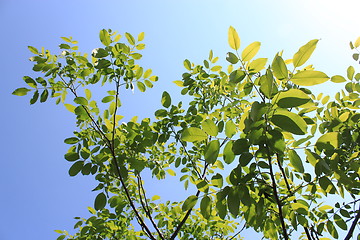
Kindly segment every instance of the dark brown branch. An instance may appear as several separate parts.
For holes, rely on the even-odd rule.
[[[276,157],[279,168],[285,181],[287,189],[290,195],[293,195],[293,191],[292,193],[291,188],[287,178],[284,170],[279,159],[279,154],[276,154]],[[306,235],[308,239],[309,240],[313,240],[313,237],[311,236],[308,228],[304,226],[304,228],[303,226]],[[294,199],[294,203],[298,202],[296,201],[298,200]]]
[[[182,226],[183,226],[190,215],[193,209],[192,207],[191,209],[189,209],[182,220],[177,227],[172,235],[171,234],[170,240],[174,240],[176,237],[179,231],[181,230]],[[204,168],[203,173],[201,178],[204,179],[208,165],[207,163]],[[195,196],[199,198],[200,190],[198,190]]]
[[[153,226],[159,235],[160,238],[164,240],[165,239],[162,233],[159,229],[154,221],[154,220],[150,212],[146,197],[144,188],[143,187],[142,180],[140,174],[137,174],[139,188],[139,192],[140,200],[142,206],[148,218],[151,222]],[[142,195],[144,196],[144,200],[143,201]]]
[[[356,226],[360,218],[360,206],[359,204],[359,208],[354,220],[352,223],[352,224],[345,238],[343,239],[345,240],[349,240],[351,239]]]

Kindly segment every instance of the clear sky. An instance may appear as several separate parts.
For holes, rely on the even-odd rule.
[[[70,164],[62,158],[68,146],[63,143],[64,139],[71,136],[74,129],[74,117],[67,111],[51,102],[29,106],[29,97],[18,97],[10,95],[14,89],[23,86],[22,75],[32,75],[32,66],[28,59],[31,55],[26,46],[44,47],[56,52],[62,36],[70,36],[79,41],[80,50],[89,52],[100,45],[98,34],[101,29],[106,28],[134,34],[144,31],[147,46],[142,63],[144,67],[153,69],[160,79],[152,90],[143,93],[128,94],[122,101],[124,105],[122,114],[128,119],[137,114],[141,117],[153,116],[153,112],[160,107],[161,92],[165,90],[171,93],[175,100],[180,100],[179,89],[171,82],[180,78],[184,71],[182,63],[185,58],[198,63],[207,58],[210,49],[223,60],[229,49],[227,42],[227,31],[230,25],[235,27],[241,38],[243,47],[254,41],[263,42],[259,55],[271,58],[280,50],[285,50],[284,56],[291,58],[298,48],[310,40],[317,38],[321,39],[317,49],[310,61],[318,69],[331,75],[340,74],[345,75],[348,64],[353,64],[348,42],[360,36],[359,17],[360,1],[338,0],[272,0],[233,1],[197,0],[167,1],[153,0],[130,1],[118,0],[88,1],[52,0],[0,0],[0,53],[0,79],[2,86],[0,90],[0,99],[2,106],[0,125],[2,137],[0,141],[1,156],[0,161],[0,204],[1,208],[0,227],[0,240],[37,239],[56,239],[55,229],[72,230],[75,216],[88,216],[86,206],[92,206],[96,194],[90,191],[96,186],[90,177],[69,177],[67,172]],[[173,186],[165,185],[160,187],[172,195]],[[331,88],[322,91],[331,93]]]

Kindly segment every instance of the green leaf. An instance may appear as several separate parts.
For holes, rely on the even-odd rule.
[[[76,152],[69,152],[64,155],[66,156],[64,156],[67,161],[75,161],[79,159],[80,157],[78,153]]]
[[[260,71],[264,68],[266,64],[268,59],[266,58],[259,58],[254,60],[249,64],[248,69],[250,70],[248,71],[254,72],[255,72],[255,73]]]
[[[225,133],[226,137],[230,138],[236,134],[236,126],[232,120],[230,120],[226,122],[225,127]]]
[[[339,75],[334,75],[336,76],[332,76],[330,80],[335,83],[339,83],[346,82],[346,80],[343,76]]]
[[[193,208],[195,205],[198,199],[198,197],[194,195],[192,195],[188,197],[184,202],[182,206],[182,211],[184,212],[189,210]]]
[[[334,218],[336,225],[338,225],[341,229],[346,231],[347,229],[347,225],[345,221],[337,214],[336,215],[335,213]]]
[[[101,210],[106,206],[107,200],[106,195],[102,192],[100,193],[96,196],[94,204],[94,208],[99,211],[100,210]]]
[[[301,90],[297,89],[289,89],[289,90],[281,92],[274,96],[273,101],[277,105],[282,108],[291,108],[300,106],[309,102],[311,99],[308,95]]]
[[[101,101],[101,102],[106,103],[110,102],[115,99],[115,96],[108,96],[104,97]]]
[[[30,104],[34,104],[38,99],[39,97],[39,93],[37,89],[34,93],[33,97],[30,99]]]
[[[189,60],[187,59],[185,59],[183,63],[185,68],[190,71],[191,71],[191,64]]]
[[[289,150],[288,152],[288,156],[291,164],[292,164],[294,168],[297,172],[304,173],[304,167],[302,161],[300,157],[295,150]]]
[[[200,211],[203,216],[205,219],[209,219],[211,215],[211,209],[212,205],[211,198],[209,196],[205,196],[205,198],[204,196],[200,203]]]
[[[133,36],[129,33],[125,33],[125,36],[130,44],[133,45],[135,45],[135,40]]]
[[[253,156],[253,154],[249,152],[244,152],[240,155],[239,160],[239,162],[242,167],[243,167],[247,166],[250,161],[252,160]]]
[[[106,46],[109,46],[111,43],[111,39],[109,34],[107,30],[103,29],[102,29],[99,34],[100,41]]]
[[[218,157],[220,149],[220,145],[219,140],[213,140],[209,143],[208,143],[204,151],[204,153],[205,161],[210,164],[214,164],[216,161]]]
[[[108,51],[104,50],[106,49],[101,48],[97,48],[92,51],[92,56],[95,58],[103,58],[108,56],[109,55]]]
[[[240,200],[240,194],[238,190],[238,188],[234,187],[232,188],[231,188],[228,194],[227,201],[229,212],[235,217],[239,214]]]
[[[26,95],[29,91],[31,91],[30,89],[24,88],[19,88],[12,92],[13,95],[22,96]]]
[[[47,100],[48,96],[48,94],[49,94],[47,89],[45,89],[42,93],[40,97],[40,102],[45,102]]]
[[[221,174],[218,173],[216,174],[211,178],[211,182],[213,186],[220,188],[222,188],[223,184],[223,178]]]
[[[88,102],[86,98],[82,97],[76,97],[73,101],[77,104],[82,105],[86,105],[84,106],[88,105]]]
[[[236,31],[232,26],[230,26],[228,32],[228,42],[231,48],[235,50],[238,50],[240,47],[240,39],[237,32]]]
[[[38,55],[39,54],[38,50],[34,47],[30,46],[28,46],[28,49],[34,54]]]
[[[259,82],[260,86],[260,90],[261,92],[266,98],[271,99],[274,93],[278,92],[277,91],[276,85],[274,84],[274,80],[272,75],[269,71],[270,74],[268,74],[261,76]]]
[[[71,176],[75,176],[80,172],[83,167],[84,163],[84,161],[79,161],[75,162],[70,168],[69,171],[69,175]]]
[[[201,129],[194,127],[190,127],[186,129],[185,129],[182,134],[181,138],[183,141],[192,142],[205,140],[207,138],[207,134]]]
[[[354,47],[357,48],[360,46],[360,37],[358,37],[354,43]]]
[[[79,139],[75,137],[71,137],[66,139],[65,138],[64,143],[69,144],[74,144],[80,141],[79,140]]]
[[[238,70],[233,71],[230,75],[229,78],[230,83],[236,84],[240,82],[246,77],[246,73],[244,71]]]
[[[252,43],[244,49],[241,55],[242,61],[244,61],[245,62],[250,60],[256,55],[260,48],[261,44],[260,42],[256,41]]]
[[[213,136],[217,136],[218,134],[218,126],[210,119],[205,119],[207,120],[203,121],[201,125],[203,130],[209,135]]]
[[[165,91],[164,91],[162,95],[161,101],[162,105],[166,108],[170,107],[171,103],[171,98],[169,93]]]
[[[280,80],[287,79],[288,77],[288,70],[284,61],[282,57],[277,55],[274,59],[272,63],[271,67],[276,78]]]
[[[340,136],[339,132],[328,132],[321,136],[317,141],[315,145],[316,145],[317,149],[321,150],[319,151],[325,150],[329,150],[336,149],[340,146],[341,142],[341,134]]]
[[[235,155],[239,155],[245,152],[248,152],[250,146],[247,139],[243,138],[239,138],[241,139],[236,140],[233,144],[232,150]]]
[[[30,77],[27,76],[23,77],[24,80],[30,87],[35,88],[37,87],[37,83]]]
[[[231,63],[234,64],[236,64],[239,60],[237,56],[231,52],[228,52],[227,55],[226,60]]]
[[[143,82],[139,82],[139,80],[136,84],[138,88],[141,92],[145,92],[146,91],[146,87],[144,83]]]
[[[291,133],[299,135],[303,135],[306,134],[307,130],[307,125],[303,118],[296,114],[288,111],[287,110],[277,109],[275,113],[272,117],[271,122],[275,125],[282,129],[282,130],[287,131]]]
[[[302,86],[311,86],[323,83],[329,80],[329,77],[324,73],[320,71],[306,70],[307,71],[302,71],[295,74],[291,79],[291,81],[295,84]]]
[[[317,39],[310,41],[299,49],[297,53],[293,56],[293,63],[294,67],[298,67],[304,64],[310,57],[314,51],[319,40]]]
[[[225,146],[223,152],[223,158],[225,163],[230,164],[232,163],[235,157],[235,155],[232,149],[233,147],[233,141],[229,141]]]
[[[324,176],[319,179],[319,184],[322,189],[327,193],[334,194],[336,191],[336,189],[332,182],[328,177]]]
[[[355,70],[353,66],[349,66],[347,69],[347,78],[350,80],[352,80],[354,76]]]
[[[338,237],[338,233],[335,227],[332,222],[333,221],[328,220],[326,226],[328,231],[334,239],[338,239],[339,235]]]

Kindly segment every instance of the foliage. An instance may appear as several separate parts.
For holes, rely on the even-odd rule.
[[[124,239],[174,239],[239,239],[241,230],[250,227],[268,239],[292,239],[296,237],[304,239],[336,239],[341,235],[350,240],[359,219],[360,164],[359,160],[360,76],[351,65],[348,69],[346,77],[338,75],[330,77],[325,73],[304,65],[315,50],[318,40],[311,40],[297,51],[292,59],[284,60],[280,51],[269,63],[267,58],[254,59],[261,46],[260,42],[254,42],[240,51],[240,39],[235,29],[230,26],[228,38],[230,47],[235,51],[228,53],[226,59],[230,64],[226,69],[216,64],[218,60],[211,50],[208,58],[200,65],[184,60],[186,71],[182,76],[182,80],[174,81],[181,88],[181,94],[190,99],[188,107],[184,108],[182,102],[174,104],[169,93],[163,92],[161,100],[162,108],[155,112],[156,121],[146,118],[138,121],[136,117],[126,123],[119,123],[123,116],[117,114],[121,105],[119,90],[123,87],[143,92],[157,81],[151,69],[146,70],[136,63],[143,56],[139,53],[145,46],[142,42],[144,34],[140,33],[137,38],[125,32],[126,43],[119,42],[122,36],[110,30],[100,30],[100,40],[103,46],[93,50],[91,56],[77,52],[77,42],[69,38],[61,38],[65,41],[60,45],[61,55],[53,55],[47,50],[28,47],[34,55],[30,60],[34,62],[33,70],[42,75],[34,79],[27,76],[23,78],[30,88],[19,88],[12,93],[20,96],[33,93],[30,103],[47,101],[48,97],[54,98],[76,116],[78,127],[73,136],[64,140],[70,147],[64,158],[72,164],[69,170],[70,176],[82,175],[93,175],[99,185],[93,190],[98,192],[93,208],[88,207],[92,216],[87,219],[77,218],[75,235],[71,235],[66,231],[55,230],[62,235],[57,239]],[[147,197],[141,175],[146,171],[151,173],[154,179],[165,182],[168,175],[180,175],[185,188],[194,192],[179,202],[162,201],[159,196]],[[329,79],[334,84],[345,83],[345,91],[341,90],[332,98],[321,93],[315,96],[310,86],[326,83]],[[99,101],[94,100],[88,86],[98,84],[114,87]],[[350,46],[356,51],[360,44],[359,39]],[[353,59],[359,61],[359,53],[354,53]],[[69,94],[74,98],[72,102],[66,101]]]

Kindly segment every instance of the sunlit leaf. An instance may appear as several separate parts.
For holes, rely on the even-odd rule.
[[[213,136],[217,136],[218,134],[218,130],[219,130],[217,125],[210,119],[205,119],[207,120],[203,121],[201,125],[203,130],[209,135]]]
[[[106,46],[109,46],[111,43],[111,39],[109,34],[107,30],[103,29],[102,29],[99,34],[100,41]]]
[[[298,67],[304,64],[311,56],[316,47],[317,44],[319,40],[317,39],[310,41],[299,49],[297,53],[293,56],[293,63],[294,67]]]
[[[320,151],[325,150],[337,149],[340,145],[341,141],[341,134],[340,136],[339,132],[329,132],[327,133],[326,133],[319,138],[316,143],[316,146]]]
[[[346,80],[343,76],[339,75],[335,75],[333,76],[332,76],[330,80],[335,83],[339,83],[346,82]]]
[[[190,142],[201,141],[207,138],[207,134],[201,129],[194,127],[190,127],[186,129],[185,129],[182,134],[181,139],[184,141]]]
[[[230,120],[226,122],[225,127],[225,135],[229,138],[230,138],[234,135],[236,134],[236,126],[232,120]]]
[[[252,43],[244,49],[241,55],[242,61],[248,61],[250,60],[256,55],[260,48],[261,44],[261,43],[257,41]]]
[[[325,73],[318,71],[309,70],[307,71],[302,71],[295,74],[291,79],[292,82],[298,85],[303,86],[310,86],[320,84],[325,82],[329,80],[329,78]]]
[[[12,92],[13,95],[22,96],[26,95],[29,91],[31,91],[30,89],[24,88],[19,88]]]
[[[250,65],[248,67],[249,71],[254,72],[258,72],[262,70],[262,68],[263,70],[266,64],[268,59],[266,58],[259,58],[254,60],[249,64]]]
[[[228,32],[228,42],[231,48],[235,50],[238,50],[240,47],[240,39],[237,32],[236,31],[232,26],[230,26]]]
[[[284,61],[281,56],[276,55],[272,63],[271,67],[276,78],[280,80],[289,78],[288,77],[288,70]]]

